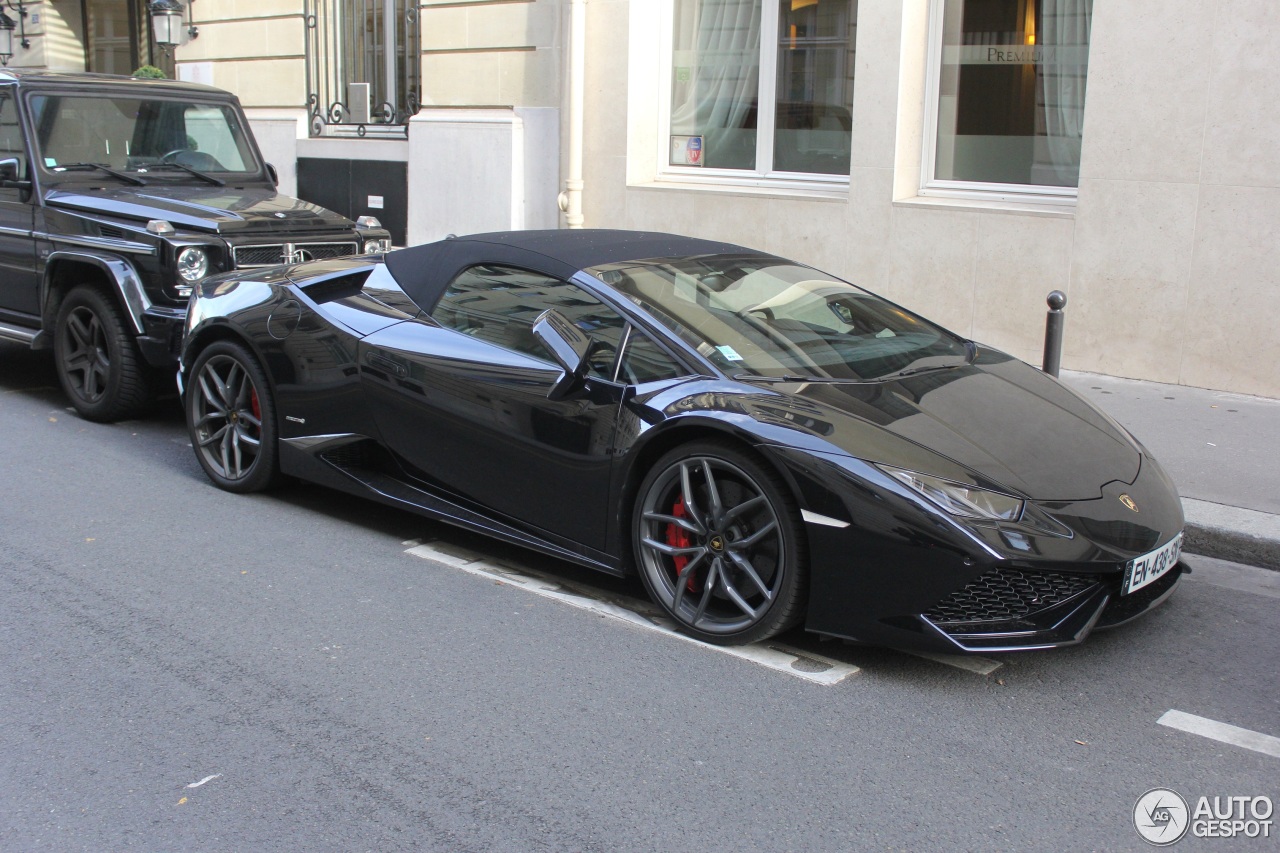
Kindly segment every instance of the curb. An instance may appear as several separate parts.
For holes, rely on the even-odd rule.
[[[1190,553],[1273,570],[1280,571],[1280,516],[1241,508],[1183,498],[1185,518],[1184,550]]]

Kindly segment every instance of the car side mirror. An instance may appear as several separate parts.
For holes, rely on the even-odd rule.
[[[580,388],[585,378],[591,347],[591,339],[569,321],[564,315],[553,309],[547,309],[537,317],[531,331],[564,372],[548,393],[549,400],[562,400]]]
[[[30,181],[18,180],[21,172],[21,163],[17,158],[0,159],[0,187],[15,188],[29,190],[33,187]]]
[[[276,167],[270,163],[266,163],[265,166],[269,177],[273,185],[278,187],[279,183],[279,176]]]

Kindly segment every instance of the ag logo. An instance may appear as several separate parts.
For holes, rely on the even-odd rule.
[[[1139,512],[1139,509],[1135,501],[1127,494],[1121,494],[1119,497],[1120,502],[1129,509],[1134,512]]]
[[[1189,811],[1186,801],[1172,789],[1156,788],[1148,791],[1137,800],[1133,813],[1133,822],[1138,832],[1145,841],[1157,846],[1168,846],[1178,841],[1186,834],[1189,824]]]

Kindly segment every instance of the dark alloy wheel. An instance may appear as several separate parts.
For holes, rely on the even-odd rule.
[[[101,291],[91,286],[80,286],[73,289],[62,302],[55,323],[55,361],[61,384],[77,412],[88,420],[104,422],[119,420],[138,414],[147,406],[151,398],[149,371],[135,348],[131,333],[117,304]]]
[[[633,546],[639,573],[651,596],[677,623],[682,631],[705,641],[721,644],[747,643],[773,636],[797,623],[802,616],[805,585],[804,549],[795,508],[778,478],[753,459],[729,445],[716,442],[698,442],[671,451],[656,464],[641,485],[633,516]]]
[[[198,460],[212,481],[221,488],[235,492],[262,491],[278,480],[277,433],[274,404],[266,377],[256,360],[240,343],[219,340],[202,351],[193,364],[186,390],[186,413],[189,432]]]

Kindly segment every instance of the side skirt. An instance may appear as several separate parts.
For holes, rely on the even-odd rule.
[[[349,434],[281,439],[280,466],[284,473],[438,520],[472,531],[616,576],[626,575],[616,559],[604,554],[595,555],[580,553],[512,526],[381,471],[359,464],[359,454],[344,452],[355,445],[368,440],[365,436]]]

